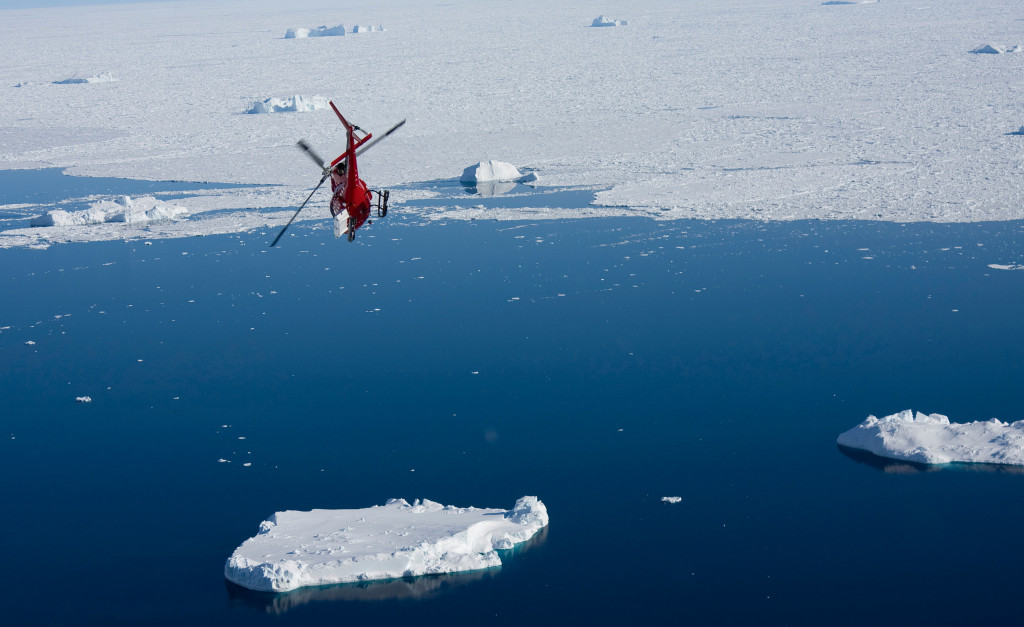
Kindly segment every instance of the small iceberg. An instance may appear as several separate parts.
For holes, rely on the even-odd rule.
[[[591,25],[593,27],[612,27],[629,25],[627,20],[613,20],[602,15],[601,15],[594,19]]]
[[[308,96],[296,95],[291,97],[281,98],[270,98],[253,104],[245,113],[252,114],[262,114],[286,112],[309,112],[329,108],[329,99],[322,96]]]
[[[53,210],[30,220],[30,225],[34,227],[77,226],[117,222],[140,223],[181,218],[188,214],[188,210],[183,207],[162,201],[150,196],[133,199],[128,196],[122,196],[115,200],[106,200],[94,203],[90,208],[78,211]]]
[[[76,74],[68,78],[58,81],[54,81],[54,84],[62,85],[73,84],[85,84],[109,82],[115,82],[117,79],[109,72],[104,72],[92,75]]]
[[[1020,45],[1012,46],[1014,47],[991,44],[985,44],[971,51],[972,53],[979,54],[1000,54],[1021,52],[1024,48]]]
[[[460,178],[462,185],[471,191],[481,195],[489,196],[500,195],[512,190],[518,183],[531,184],[538,182],[538,176],[532,172],[524,175],[512,164],[500,161],[491,160],[482,162],[465,168]]]
[[[842,446],[865,451],[881,457],[926,464],[971,463],[1024,465],[1024,420],[1008,423],[995,419],[965,423],[951,423],[945,415],[916,413],[908,409],[882,418],[871,415],[862,423],[840,435],[836,442]]]
[[[511,510],[446,506],[424,499],[410,504],[403,499],[389,499],[385,505],[359,509],[296,511],[278,512],[262,523],[258,534],[242,543],[227,560],[223,573],[228,580],[251,590],[281,592],[303,587],[350,582],[361,582],[489,569],[502,565],[497,550],[511,549],[529,540],[549,523],[545,505],[536,497],[526,496],[519,499]]]
[[[312,37],[321,37],[344,36],[346,32],[344,25],[339,25],[332,27],[322,25],[313,29],[303,28],[290,28],[286,31],[284,39],[292,39]]]

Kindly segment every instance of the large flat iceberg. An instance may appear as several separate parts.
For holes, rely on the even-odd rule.
[[[965,423],[951,423],[945,415],[916,413],[908,410],[880,418],[871,415],[864,422],[840,435],[837,441],[839,445],[862,450],[883,457],[926,464],[973,463],[1024,465],[1024,420],[1008,423],[995,419]]]
[[[278,512],[262,523],[258,534],[242,543],[225,563],[225,578],[251,590],[281,592],[309,586],[478,570],[500,566],[501,562],[496,550],[509,549],[528,540],[549,523],[546,507],[537,497],[526,496],[519,499],[512,510],[447,507],[427,499],[410,504],[402,499],[389,499],[386,505],[359,509]]]

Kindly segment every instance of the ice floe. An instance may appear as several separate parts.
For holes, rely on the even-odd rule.
[[[908,409],[882,418],[871,415],[862,423],[840,435],[837,440],[839,445],[869,452],[877,456],[926,464],[973,463],[1024,465],[1024,420],[1008,423],[995,419],[965,423],[951,423],[945,415],[916,413]]]
[[[115,200],[105,200],[93,203],[87,210],[69,211],[59,209],[51,210],[40,216],[32,218],[30,222],[32,227],[65,226],[77,226],[110,223],[124,223],[135,224],[155,221],[176,219],[188,215],[188,209],[184,207],[156,199],[152,195],[133,199],[128,196],[121,196]]]
[[[401,18],[393,36],[314,42],[309,57],[294,56],[293,41],[270,42],[252,19],[281,10],[279,0],[254,0],[244,3],[197,3],[185,12],[173,3],[139,3],[115,12],[86,7],[60,13],[27,8],[6,37],[0,169],[59,167],[70,175],[269,185],[220,190],[189,202],[190,220],[161,224],[155,237],[181,237],[280,226],[309,191],[310,164],[292,146],[299,137],[315,138],[326,155],[343,150],[339,127],[318,116],[239,116],[257,99],[293,93],[332,96],[350,119],[372,132],[408,116],[410,129],[367,153],[363,171],[370,185],[398,190],[391,200],[397,208],[426,182],[450,179],[452,170],[486,155],[542,166],[545,184],[601,190],[591,206],[579,211],[507,212],[501,220],[636,215],[655,219],[860,220],[963,222],[1017,219],[1024,195],[1019,179],[1020,141],[1019,96],[1006,80],[1007,63],[1022,55],[969,55],[977,44],[1015,50],[1005,12],[992,10],[989,0],[944,1],[941,7],[907,11],[901,2],[882,3],[857,13],[858,28],[848,27],[852,6],[821,7],[817,0],[798,11],[780,11],[764,3],[694,3],[682,12],[674,0],[650,0],[642,31],[631,31],[629,55],[595,33],[577,7],[535,0],[517,0],[516,37],[508,37],[508,12],[501,3],[484,3],[469,11],[409,0],[366,4],[354,18],[368,25]],[[124,237],[127,229],[11,229],[0,230],[0,248]],[[328,64],[372,69],[364,99],[326,92],[324,63],[302,62],[322,54]],[[60,106],[43,106],[52,82],[81,68],[89,72],[70,77],[86,81],[112,70],[121,82],[58,88]],[[321,220],[329,194],[317,194],[299,220]],[[310,22],[292,37],[341,34],[336,22],[318,29]],[[605,16],[628,16],[634,5],[613,1],[600,7]],[[38,33],[62,46],[61,54],[39,55]],[[892,64],[892,41],[930,41],[928,46],[906,46]],[[769,71],[751,60],[751,42],[756,42],[757,59],[777,59]],[[276,38],[298,22],[271,24]],[[14,211],[27,219],[54,206]],[[686,72],[663,60],[686,59]],[[346,43],[344,55],[323,48]],[[794,31],[807,40],[794,47]],[[432,220],[433,207],[419,213]]]
[[[261,114],[287,112],[308,112],[329,108],[329,98],[321,96],[311,96],[296,95],[283,98],[274,97],[255,103],[246,111],[250,114]]]
[[[511,510],[445,506],[425,499],[411,504],[402,499],[389,499],[385,505],[359,509],[296,511],[278,512],[262,523],[258,534],[242,543],[227,560],[224,572],[227,579],[250,590],[285,591],[307,586],[386,579],[477,570],[501,566],[498,550],[509,549],[530,539],[548,524],[548,512],[537,497],[527,496],[519,499]]]

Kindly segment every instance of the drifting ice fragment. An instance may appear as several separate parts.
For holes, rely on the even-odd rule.
[[[839,445],[862,450],[884,457],[926,464],[973,463],[1024,465],[1024,420],[1011,423],[1002,422],[997,419],[967,423],[951,423],[945,415],[914,413],[909,409],[880,419],[872,415],[859,425],[841,434],[837,440]]]
[[[306,586],[385,579],[476,570],[501,566],[497,550],[509,549],[528,540],[549,523],[545,505],[537,497],[527,496],[518,500],[512,510],[447,507],[428,500],[416,501],[411,505],[403,499],[389,499],[386,505],[360,509],[296,511],[277,512],[260,525],[260,533],[241,544],[225,563],[225,578],[252,590],[284,591]]]

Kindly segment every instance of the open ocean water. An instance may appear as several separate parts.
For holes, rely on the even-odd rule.
[[[778,625],[987,624],[1020,622],[1023,548],[1017,537],[1024,510],[1024,475],[1003,468],[958,466],[930,469],[842,452],[835,438],[867,417],[907,409],[948,414],[952,421],[1024,419],[1024,271],[992,269],[987,264],[1021,264],[1024,223],[957,224],[690,222],[624,218],[522,222],[421,222],[394,206],[389,217],[361,230],[354,244],[332,238],[328,224],[300,223],[271,251],[269,231],[188,239],[68,244],[41,250],[0,250],[0,481],[3,618],[7,624],[481,624],[751,624]],[[540,496],[551,515],[550,529],[493,571],[267,594],[248,592],[223,580],[223,562],[275,510],[368,507],[394,497],[509,509],[523,494]]]

